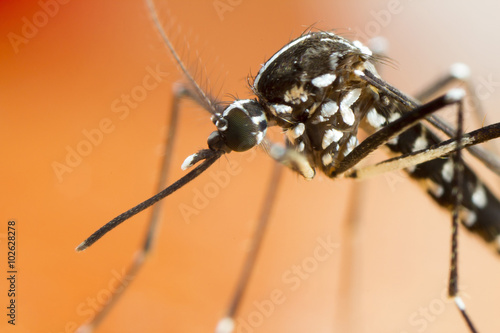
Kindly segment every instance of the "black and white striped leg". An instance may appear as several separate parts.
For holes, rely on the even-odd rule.
[[[419,102],[404,94],[400,91],[379,78],[369,71],[364,71],[356,71],[358,76],[368,82],[381,91],[398,100],[402,103],[414,109],[420,106]],[[477,146],[467,145],[467,150],[488,168],[499,175],[500,175],[500,158],[488,152],[481,147]],[[465,68],[463,68],[453,70],[457,73],[447,75],[446,77],[441,79],[430,88],[420,94],[420,97],[424,99],[430,97],[431,93],[435,95],[437,89],[442,88],[442,85],[447,85],[454,81],[466,82],[464,80],[467,74],[459,72],[465,72]],[[452,127],[434,115],[429,115],[426,119],[428,122],[451,138],[455,136],[456,130]],[[479,111],[479,103],[475,100],[469,85],[467,83],[465,92],[474,102],[472,107]],[[464,66],[463,64],[456,67]]]
[[[463,98],[457,102],[458,106],[457,119],[457,131],[456,135],[457,149],[453,155],[454,175],[453,179],[454,183],[453,190],[455,193],[455,200],[452,215],[451,251],[449,283],[448,288],[448,293],[449,297],[453,297],[458,308],[471,332],[476,333],[477,331],[466,311],[465,304],[458,294],[458,241],[459,219],[460,207],[462,206],[463,196],[464,172],[464,165],[462,157],[462,148],[461,141],[463,133]]]
[[[272,211],[283,172],[283,166],[277,163],[275,163],[267,191],[263,202],[258,221],[251,245],[238,280],[236,286],[235,290],[231,298],[225,317],[218,322],[215,333],[230,333],[234,331],[235,325],[234,321],[237,315],[251,276],[254,269],[255,263],[258,257]]]
[[[467,65],[460,63],[456,63],[451,65],[448,73],[435,82],[426,89],[419,93],[416,97],[419,101],[424,101],[428,100],[448,87],[452,85],[460,85],[466,93],[467,109],[472,111],[472,115],[476,118],[476,122],[483,123],[485,117],[485,113],[478,98],[474,93],[469,79],[470,71]],[[500,176],[500,156],[493,145],[488,148],[494,148],[495,155],[480,146],[473,146],[468,148],[468,151],[492,171]],[[457,130],[449,124],[436,115],[432,115],[427,118],[429,123],[452,139],[457,131]]]
[[[477,332],[471,320],[466,311],[464,302],[458,295],[458,229],[460,209],[462,205],[463,195],[463,181],[464,167],[461,152],[467,141],[463,134],[463,102],[464,92],[460,93],[459,90],[452,90],[444,96],[426,104],[407,114],[398,119],[408,123],[407,118],[417,111],[424,110],[426,113],[436,111],[447,105],[454,104],[458,104],[457,121],[457,129],[456,138],[448,141],[441,147],[431,147],[422,151],[404,155],[390,160],[389,162],[384,162],[357,170],[350,170],[345,174],[350,177],[359,179],[394,170],[414,166],[427,161],[449,154],[454,151],[452,156],[453,160],[453,194],[454,199],[452,217],[451,250],[451,259],[448,291],[449,297],[453,297],[458,308],[465,320],[471,332]],[[370,140],[374,135],[368,138],[364,141]],[[371,147],[372,143],[368,142],[368,146]],[[394,124],[393,122],[383,130]],[[383,137],[387,136],[382,133]]]

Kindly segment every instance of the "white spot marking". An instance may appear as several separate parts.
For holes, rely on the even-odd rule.
[[[282,104],[274,104],[276,105],[272,105],[272,106],[277,113],[280,114],[290,114],[292,111],[293,110],[291,106],[286,105]]]
[[[460,310],[465,311],[465,304],[461,298],[462,297],[457,296],[456,295],[454,299],[457,306]]]
[[[353,40],[353,45],[359,49],[360,51],[366,55],[370,56],[372,55],[372,51],[367,47],[360,42],[361,41],[356,40],[354,42]]]
[[[484,208],[487,204],[487,197],[486,192],[482,184],[478,183],[473,194],[472,195],[472,202],[479,208]]]
[[[333,159],[332,155],[329,153],[327,153],[322,156],[322,162],[324,166],[328,166],[329,165],[332,163]]]
[[[298,146],[298,150],[299,152],[303,152],[305,148],[305,144],[302,140],[302,142],[300,142]]]
[[[217,333],[231,333],[234,331],[235,325],[234,320],[230,317],[225,317],[218,322],[215,331]]]
[[[265,132],[259,132],[256,137],[257,144],[260,144],[264,138],[265,134]]]
[[[322,148],[325,149],[333,142],[337,142],[342,138],[343,134],[344,133],[335,129],[330,129],[325,131],[322,142]]]
[[[226,117],[229,113],[231,110],[236,108],[241,109],[247,114],[248,114],[248,111],[245,109],[244,104],[251,102],[253,102],[253,100],[247,99],[243,100],[236,100],[223,111],[223,117]]]
[[[324,103],[321,108],[321,116],[328,118],[335,114],[338,110],[338,106],[336,102],[334,101],[329,101],[325,103]]]
[[[197,153],[196,153],[187,157],[182,164],[181,167],[182,170],[185,170],[192,166],[192,163],[195,158],[197,155]]]
[[[465,225],[468,227],[472,227],[476,222],[477,221],[477,217],[476,213],[464,207],[460,207],[459,213],[459,217],[460,219],[463,223]]]
[[[358,99],[361,93],[361,89],[360,88],[356,88],[347,93],[343,100],[341,101],[340,106],[340,112],[344,121],[347,125],[353,125],[355,121],[355,117],[351,107]]]
[[[301,136],[304,132],[305,128],[305,125],[302,123],[298,123],[294,128],[290,129],[286,132],[286,134],[290,141],[294,143],[297,138]]]
[[[450,74],[455,78],[462,80],[469,78],[470,74],[470,67],[463,63],[455,63],[451,65],[450,70]]]
[[[367,114],[367,120],[370,125],[376,129],[378,129],[382,127],[386,121],[387,120],[374,109],[376,108],[372,108]]]
[[[463,89],[459,88],[455,88],[450,90],[445,94],[445,99],[447,103],[452,103],[457,102],[461,100],[465,97],[465,92]]]
[[[356,136],[351,136],[348,141],[346,150],[344,152],[344,156],[346,156],[350,153],[351,153],[353,149],[357,146],[359,142]]]
[[[260,125],[261,123],[266,121],[265,115],[264,114],[260,114],[262,115],[256,116],[251,117],[252,122],[256,125]]]
[[[390,123],[391,123],[400,118],[402,116],[398,113],[392,113],[389,117],[389,119],[388,119]]]
[[[388,122],[391,123],[400,118],[402,116],[398,113],[394,113],[390,115],[388,119]],[[399,138],[400,137],[394,137],[388,141],[388,144],[397,145]],[[410,170],[409,167],[408,170]],[[412,172],[414,171],[409,171]]]
[[[357,69],[355,71],[354,69],[354,74],[359,77],[366,77],[365,73],[361,70]]]
[[[425,135],[425,132],[424,132],[417,138],[413,144],[412,150],[413,152],[425,149],[428,147],[428,142]]]
[[[311,81],[313,85],[319,88],[323,88],[328,86],[336,79],[336,75],[327,73],[328,74],[324,74],[315,78]]]
[[[296,136],[297,137],[301,136],[304,133],[305,127],[304,123],[299,123],[294,129],[294,133]]]
[[[338,65],[338,60],[339,56],[337,52],[335,52],[331,54],[329,58],[330,66],[330,68],[335,71]]]
[[[443,166],[441,173],[444,180],[449,183],[452,181],[454,175],[453,162],[451,158],[449,158],[445,164]]]

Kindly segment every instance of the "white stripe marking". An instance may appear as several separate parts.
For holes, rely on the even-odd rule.
[[[358,99],[359,98],[361,93],[361,89],[359,87],[348,92],[340,104],[340,110],[342,117],[344,121],[347,125],[353,125],[355,121],[355,117],[351,107]]]
[[[449,183],[452,181],[454,175],[453,162],[451,158],[448,158],[448,160],[443,166],[441,173],[444,180]]]
[[[375,108],[372,108],[367,114],[367,120],[370,125],[376,129],[378,129],[382,127],[386,121],[386,120],[383,116],[378,113],[377,112]]]
[[[327,118],[335,114],[338,110],[338,106],[336,102],[331,100],[322,105],[321,110],[321,116]]]
[[[472,195],[472,201],[478,208],[482,208],[486,207],[487,203],[487,197],[486,192],[482,184],[478,183],[473,194]]]
[[[337,142],[342,138],[343,134],[344,133],[335,129],[330,129],[325,131],[322,142],[322,148],[325,149],[333,142]]]
[[[323,88],[328,86],[336,79],[336,75],[327,73],[319,76],[313,79],[311,82],[313,85],[319,88]]]

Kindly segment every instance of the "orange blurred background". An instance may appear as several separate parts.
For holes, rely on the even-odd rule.
[[[149,212],[140,213],[81,254],[73,249],[90,234],[112,218],[154,194],[173,86],[182,77],[158,35],[143,1],[34,1],[4,1],[0,1],[0,98],[2,154],[0,228],[0,284],[1,332],[72,333],[104,304],[142,240]],[[362,182],[359,223],[354,225],[345,220],[352,182],[319,178],[309,183],[287,171],[271,218],[271,225],[239,317],[239,332],[468,332],[453,305],[445,297],[449,250],[449,214],[436,206],[419,188],[399,172]],[[184,60],[196,69],[198,79],[221,99],[230,100],[230,93],[243,98],[251,96],[245,77],[256,74],[261,64],[283,45],[313,24],[322,29],[338,28],[340,33],[368,38],[380,33],[390,41],[389,56],[397,61],[397,68],[386,67],[381,74],[391,83],[409,93],[417,92],[458,60],[470,64],[475,84],[500,79],[498,3],[491,1],[367,1],[208,1],[169,1],[158,4],[159,15]],[[254,154],[229,154],[207,172],[167,200],[155,248],[143,270],[96,332],[211,332],[224,312],[252,235],[273,163],[259,148]],[[483,332],[499,331],[500,323],[495,319],[500,303],[500,260],[476,238],[462,232],[460,268],[464,298],[478,328]],[[187,102],[183,108],[178,141],[175,147],[171,181],[185,174],[179,167],[185,157],[206,146],[206,138],[214,128],[206,113]],[[6,242],[7,221],[17,221],[17,326],[7,325]],[[493,86],[483,101],[489,122],[500,121],[497,110],[500,100],[498,86]],[[329,239],[338,246],[324,262],[313,261],[316,248]],[[200,207],[194,200],[209,187],[217,193]],[[218,183],[215,177],[229,174],[228,160],[239,166],[228,182]],[[266,310],[273,291],[281,292],[283,301]],[[299,280],[293,271],[298,265],[311,271]],[[198,213],[187,218],[180,209],[191,207]]]

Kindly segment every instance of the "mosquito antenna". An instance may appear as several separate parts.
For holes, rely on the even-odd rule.
[[[190,156],[185,162],[185,166],[188,167],[202,160],[205,161],[187,174],[162,191],[134,207],[116,217],[96,231],[76,248],[76,251],[83,251],[94,243],[111,230],[123,222],[162,199],[173,193],[194,179],[202,173],[224,154],[224,150],[216,150],[204,149],[195,154]]]
[[[216,108],[213,102],[210,97],[206,95],[204,91],[192,76],[180,58],[179,54],[175,50],[171,42],[162,26],[158,17],[157,12],[153,0],[146,0],[151,17],[163,40],[183,73],[196,92],[200,96],[199,100],[203,105],[204,108],[215,113]]]

